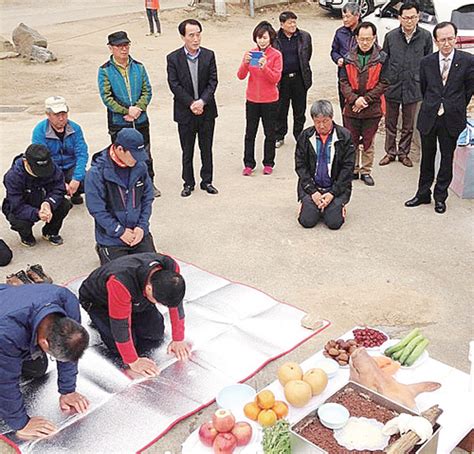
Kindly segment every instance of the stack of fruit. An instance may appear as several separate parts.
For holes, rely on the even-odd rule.
[[[310,400],[314,396],[321,394],[327,386],[328,377],[325,371],[319,368],[313,368],[304,373],[299,364],[293,362],[289,362],[282,365],[278,371],[278,379],[284,388],[285,399],[294,407],[304,407]]]
[[[232,454],[236,447],[248,445],[252,436],[252,427],[246,422],[236,422],[231,410],[219,409],[214,414],[211,421],[202,424],[199,430],[199,440],[206,446],[213,447],[215,454]]]
[[[250,419],[258,422],[261,426],[266,427],[272,426],[277,420],[285,417],[288,413],[288,405],[283,401],[277,401],[273,392],[269,390],[263,390],[258,393],[253,402],[247,403],[244,407],[244,414]]]
[[[409,367],[413,365],[417,359],[421,356],[424,351],[429,344],[429,340],[425,338],[417,327],[404,338],[396,344],[384,350],[384,354],[394,360],[399,362],[403,366]]]

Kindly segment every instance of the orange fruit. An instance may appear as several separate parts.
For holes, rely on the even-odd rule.
[[[278,419],[282,419],[288,415],[289,409],[286,403],[282,401],[275,401],[275,403],[272,409],[275,413],[276,414]]]
[[[268,390],[263,390],[258,393],[255,399],[255,401],[261,409],[271,409],[273,406],[275,402],[275,397],[272,391]]]
[[[275,412],[273,410],[269,409],[267,410],[263,410],[259,413],[258,418],[258,422],[261,426],[266,427],[268,427],[274,425],[277,420],[277,416]]]
[[[258,406],[256,402],[250,402],[245,405],[243,410],[246,417],[257,422],[258,416],[261,410],[259,406]]]

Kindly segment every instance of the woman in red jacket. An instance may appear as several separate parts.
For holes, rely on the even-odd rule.
[[[275,125],[279,95],[278,86],[282,71],[282,53],[271,46],[276,38],[276,32],[268,21],[262,21],[255,28],[253,32],[253,39],[257,47],[245,53],[237,74],[238,78],[244,80],[249,73],[249,78],[246,93],[246,126],[244,152],[244,168],[242,174],[249,177],[256,166],[255,155],[255,140],[260,119],[261,117],[265,136],[264,146],[263,175],[270,175],[273,170],[275,154]]]

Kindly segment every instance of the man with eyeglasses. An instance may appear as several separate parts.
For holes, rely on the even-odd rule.
[[[423,57],[432,53],[433,47],[430,33],[425,29],[418,27],[420,9],[417,3],[411,2],[404,2],[401,7],[399,13],[400,27],[389,32],[385,37],[383,48],[388,57],[389,78],[392,82],[385,93],[386,103],[385,130],[385,155],[378,164],[382,166],[388,165],[396,159],[406,167],[413,167],[412,161],[409,156],[418,104],[422,97],[421,94],[419,76],[420,62]],[[400,110],[402,114],[402,125],[400,138],[397,146],[396,140],[397,136],[397,127]]]
[[[422,152],[418,189],[416,195],[405,203],[405,207],[414,207],[431,203],[431,188],[435,175],[435,160],[438,142],[441,155],[440,167],[437,175],[433,193],[435,213],[442,214],[446,211],[446,200],[448,196],[448,188],[451,182],[453,174],[453,158],[457,140],[459,135],[466,127],[466,109],[472,97],[474,86],[474,55],[455,49],[457,30],[456,25],[450,22],[441,22],[435,26],[433,33],[434,39],[439,51],[426,57],[421,61],[420,70],[420,78],[421,90],[423,98],[417,123],[417,127],[421,134]]]
[[[147,162],[148,172],[153,183],[154,177],[153,162],[151,152],[150,140],[149,119],[147,113],[147,109],[152,97],[152,90],[146,70],[143,64],[133,59],[130,55],[130,48],[131,42],[125,30],[112,33],[108,37],[108,46],[111,53],[110,59],[99,68],[98,77],[98,84],[101,98],[107,109],[108,131],[111,137],[111,143],[114,143],[118,132],[124,128],[134,128],[143,135],[148,158]],[[154,197],[159,197],[162,193],[153,185]]]
[[[383,114],[382,97],[389,84],[387,74],[386,55],[376,43],[376,26],[370,22],[362,22],[355,30],[357,45],[344,59],[341,75],[340,84],[345,101],[343,113],[344,125],[351,133],[353,142],[356,149],[356,155],[353,179],[360,179],[368,186],[374,186],[375,182],[371,174],[374,157],[374,140],[380,120]]]

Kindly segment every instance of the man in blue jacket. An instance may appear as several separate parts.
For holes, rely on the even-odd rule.
[[[107,109],[108,130],[111,137],[111,142],[114,143],[117,133],[123,128],[133,128],[140,132],[143,136],[148,157],[147,162],[149,175],[153,182],[154,177],[153,162],[151,154],[149,120],[146,110],[152,98],[152,90],[146,70],[143,64],[135,60],[129,55],[131,42],[124,31],[113,32],[108,37],[108,46],[111,53],[110,59],[99,68],[98,75],[98,85],[101,98]],[[154,186],[154,197],[160,196],[160,191]]]
[[[85,186],[87,207],[95,222],[96,250],[99,256],[100,264],[104,264],[118,257],[143,252],[156,252],[149,228],[149,221],[151,214],[153,198],[153,188],[151,180],[147,172],[145,147],[143,137],[136,129],[125,128],[118,132],[114,143],[109,147],[93,156],[91,167],[87,173]]]
[[[2,205],[2,211],[10,224],[11,229],[18,232],[22,244],[28,247],[35,246],[36,240],[32,232],[33,224],[41,220],[45,223],[42,232],[43,238],[55,246],[63,244],[63,240],[59,233],[64,219],[67,215],[71,207],[70,203],[65,197],[66,192],[63,173],[54,163],[48,150],[44,145],[32,144],[26,149],[25,153],[14,158],[12,166],[4,176],[4,185],[6,189],[6,196]]]
[[[21,378],[35,378],[46,374],[47,358],[46,353],[55,358],[57,362],[59,401],[60,408],[64,411],[74,410],[81,413],[85,412],[89,405],[87,398],[75,391],[78,371],[77,362],[88,346],[89,336],[85,328],[80,325],[80,316],[79,301],[68,289],[50,284],[13,286],[0,283],[0,416],[20,438],[29,439],[44,437],[54,432],[56,428],[53,423],[40,416],[28,417],[20,387]]]
[[[65,99],[59,96],[48,97],[45,102],[46,118],[36,125],[33,131],[32,138],[32,143],[45,145],[51,153],[52,159],[63,172],[68,196],[73,204],[82,204],[83,202],[81,195],[84,191],[83,182],[85,175],[88,158],[88,148],[81,127],[76,123],[68,119],[68,115],[69,109]]]

